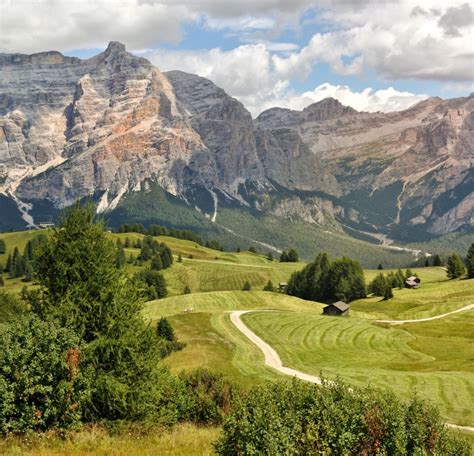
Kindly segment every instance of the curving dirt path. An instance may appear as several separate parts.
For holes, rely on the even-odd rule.
[[[436,320],[439,319],[444,318],[450,315],[469,310],[474,308],[474,304],[470,304],[457,310],[431,317],[417,319],[403,320],[368,320],[373,321],[379,323],[387,323],[393,325],[399,325],[409,323],[416,323]]]
[[[282,362],[277,352],[268,344],[258,336],[243,323],[240,317],[245,313],[256,312],[262,312],[262,310],[247,310],[243,311],[230,311],[230,319],[235,326],[251,341],[263,352],[265,359],[265,365],[266,365],[284,374],[317,384],[323,384],[320,377],[311,375],[294,369],[283,366]],[[398,324],[436,320],[457,313],[474,308],[474,303],[460,309],[440,315],[416,320],[374,320],[372,321],[383,322],[393,324]],[[465,431],[474,432],[474,427],[470,426],[463,426],[450,423],[446,423],[447,427]]]
[[[322,384],[321,378],[319,377],[304,373],[300,371],[283,366],[282,362],[277,352],[268,344],[259,337],[244,324],[240,318],[242,314],[256,311],[232,311],[230,314],[230,318],[233,324],[250,340],[261,349],[265,358],[265,364],[286,375],[292,376],[307,381],[318,384]]]

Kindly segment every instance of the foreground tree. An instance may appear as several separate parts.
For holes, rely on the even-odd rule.
[[[460,278],[466,273],[466,269],[462,260],[457,253],[453,253],[453,254],[449,256],[447,263],[447,276],[451,279]]]
[[[84,343],[84,356],[94,375],[90,399],[84,406],[84,416],[90,420],[106,419],[111,420],[123,419],[134,420],[156,417],[166,410],[168,403],[162,391],[165,383],[170,381],[167,372],[160,367],[158,339],[154,331],[146,326],[141,315],[142,301],[134,282],[128,279],[123,270],[116,268],[115,245],[105,237],[103,221],[96,220],[93,206],[89,204],[84,207],[77,204],[64,212],[48,243],[44,244],[35,262],[36,278],[40,286],[39,290],[24,293],[34,310],[41,319],[53,318],[62,326],[75,332]]]

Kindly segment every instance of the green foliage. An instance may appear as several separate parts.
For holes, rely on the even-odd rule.
[[[232,383],[226,380],[220,375],[204,369],[200,369],[188,373],[183,371],[180,375],[180,379],[183,385],[184,389],[183,395],[184,399],[183,409],[180,416],[184,420],[202,424],[221,424],[224,418],[231,410],[236,400],[241,394],[240,390]]]
[[[288,262],[288,253],[285,251],[283,251],[280,256],[280,257],[279,261],[282,262]]]
[[[183,290],[183,294],[190,294],[191,292],[191,290],[189,286],[187,285],[186,285]]]
[[[389,285],[388,281],[384,275],[383,273],[379,273],[372,281],[369,285],[368,288],[369,292],[377,296],[384,296],[386,290]],[[390,287],[391,289],[391,285],[390,283]]]
[[[40,285],[39,290],[24,293],[34,310],[42,319],[55,318],[61,326],[72,329],[84,343],[84,354],[86,362],[93,372],[93,385],[89,401],[84,404],[84,417],[88,420],[140,420],[144,419],[174,421],[176,417],[175,407],[166,391],[172,382],[166,370],[160,366],[160,343],[153,330],[145,325],[141,314],[142,304],[135,282],[128,279],[123,270],[116,268],[116,250],[114,244],[106,238],[102,222],[95,220],[94,207],[90,203],[84,207],[77,204],[64,212],[48,243],[43,246],[36,260],[36,278]]]
[[[269,280],[263,289],[263,291],[275,292],[275,288],[271,280]]]
[[[383,296],[385,301],[393,298],[394,296],[391,284],[389,283],[387,283]]]
[[[1,239],[0,240],[0,254],[4,254],[6,251],[6,244],[5,240]]]
[[[447,276],[451,279],[462,277],[466,273],[466,269],[463,262],[461,258],[457,253],[453,253],[453,254],[449,256],[447,263]]]
[[[408,404],[400,402],[392,393],[370,389],[350,389],[345,385],[338,382],[317,386],[295,380],[291,382],[279,382],[254,389],[239,402],[224,422],[223,434],[215,445],[217,453],[221,455],[238,454],[293,455],[323,454],[346,455],[374,455],[437,454],[447,456],[470,456],[469,443],[451,435],[445,427],[436,410],[414,397]]]
[[[79,424],[82,412],[81,405],[89,395],[90,372],[85,368],[80,339],[70,330],[61,327],[52,321],[42,321],[37,318],[29,318],[12,325],[1,335],[0,370],[0,433],[24,432],[30,430],[44,430],[52,428],[65,428]]]
[[[289,262],[298,262],[299,260],[298,254],[295,249],[290,249],[288,252],[288,257],[287,255],[288,261]]]
[[[0,290],[0,309],[1,323],[5,324],[10,323],[18,319],[27,312],[27,308],[25,304],[19,299],[14,295]],[[3,280],[1,276],[0,277]]]
[[[468,251],[466,258],[466,262],[467,272],[468,278],[474,278],[474,243],[472,243]]]
[[[246,281],[243,286],[242,290],[245,291],[250,291],[252,287],[250,282],[248,281]]]
[[[384,269],[382,264],[380,262],[377,268],[379,270],[383,270]]]
[[[274,259],[273,254],[270,250],[267,254],[267,257],[268,261],[273,261]]]
[[[161,299],[166,297],[167,295],[166,281],[163,275],[159,271],[151,270],[143,270],[135,275],[135,282],[139,289],[141,294],[145,299],[150,300]]]
[[[318,255],[314,262],[310,263],[300,271],[293,273],[288,283],[287,293],[301,298],[315,301],[326,302],[337,300],[351,301],[366,296],[366,292],[365,281],[362,269],[358,262],[345,257],[331,261],[326,253]]]
[[[249,247],[248,251],[255,254],[257,253],[257,251],[255,247],[251,246],[252,247]]]
[[[172,253],[168,246],[164,243],[158,243],[152,236],[148,235],[143,238],[139,260],[142,261],[147,261],[152,259],[152,265],[151,269],[157,270],[166,269],[171,266],[173,262],[173,258]]]
[[[156,331],[157,336],[168,341],[175,341],[175,336],[174,331],[171,325],[168,320],[165,317],[161,317],[157,324]]]
[[[442,264],[442,262],[439,254],[435,254],[433,257],[433,266],[441,266]]]

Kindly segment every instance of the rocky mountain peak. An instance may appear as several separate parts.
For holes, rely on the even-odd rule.
[[[331,97],[322,100],[314,103],[310,105],[303,109],[303,114],[305,114],[306,120],[313,121],[321,121],[328,120],[340,117],[346,115],[356,114],[359,112],[351,107],[343,105],[341,102]]]
[[[104,52],[105,55],[108,56],[120,54],[126,52],[126,46],[123,44],[117,41],[111,41]]]

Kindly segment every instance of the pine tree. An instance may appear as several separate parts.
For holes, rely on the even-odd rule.
[[[252,247],[249,247],[248,251],[255,254],[257,253],[257,251],[255,247],[251,246]]]
[[[429,259],[428,256],[425,260],[425,264],[424,262],[425,267],[429,267],[430,265]]]
[[[393,287],[389,284],[388,283],[385,289],[384,294],[383,293],[384,300],[388,300],[393,298],[394,297],[392,288]]]
[[[171,325],[168,320],[164,317],[161,317],[157,324],[156,331],[157,336],[163,339],[167,340],[171,342],[175,341],[175,336],[174,331]]]
[[[298,254],[295,249],[291,249],[288,251],[287,260],[289,262],[298,262],[299,260]]]
[[[182,263],[183,259],[181,254],[179,254],[178,257],[178,263]]]
[[[62,326],[72,329],[85,343],[84,356],[93,374],[93,390],[89,401],[82,404],[85,418],[94,421],[101,419],[120,420],[139,420],[154,416],[164,400],[161,388],[165,374],[159,366],[160,351],[158,341],[153,331],[145,325],[141,314],[142,302],[135,284],[126,275],[124,271],[116,268],[115,259],[115,245],[105,235],[103,222],[95,220],[95,211],[92,203],[83,207],[78,203],[62,213],[58,226],[54,229],[50,240],[41,250],[35,262],[39,289],[23,293],[35,313],[41,318],[54,319]]]
[[[4,280],[2,275],[0,272],[0,287],[4,287]]]
[[[2,254],[6,253],[6,242],[2,239],[0,239],[0,254]]]
[[[249,281],[246,281],[244,284],[243,289],[242,287],[243,291],[250,291],[251,289],[251,285]]]
[[[240,246],[238,246],[236,250],[236,253],[240,253],[241,251]]]
[[[191,292],[191,290],[189,286],[187,285],[186,285],[183,290],[183,294],[190,294]]]
[[[384,269],[382,264],[380,262],[377,268],[379,270],[383,270]]]
[[[124,243],[124,247],[126,248],[130,248],[131,246],[131,242],[129,238],[127,236]]]
[[[11,254],[9,254],[7,260],[5,268],[5,272],[6,272],[10,273],[12,269],[12,258]]]
[[[160,254],[156,254],[152,259],[151,262],[150,269],[158,271],[163,269],[164,267]]]
[[[288,262],[288,253],[285,251],[283,251],[280,256],[280,262]]]
[[[447,276],[451,279],[462,277],[465,273],[466,270],[461,258],[457,253],[453,253],[453,254],[449,256],[447,263]]]
[[[369,291],[376,296],[384,296],[386,290],[389,285],[392,286],[388,282],[383,273],[379,273],[372,281],[369,285]]]
[[[270,250],[267,255],[267,260],[269,261],[273,261],[274,259],[273,254]]]
[[[466,258],[466,262],[468,278],[474,278],[474,243],[472,243],[468,251]]]
[[[433,257],[433,266],[437,267],[442,265],[442,262],[440,257],[439,254],[435,254]]]
[[[125,265],[126,261],[126,257],[124,248],[122,243],[120,242],[121,243],[117,243],[116,258],[116,267],[119,268],[123,268]]]
[[[274,286],[271,280],[269,280],[263,289],[263,291],[265,291],[274,292],[275,290]]]

